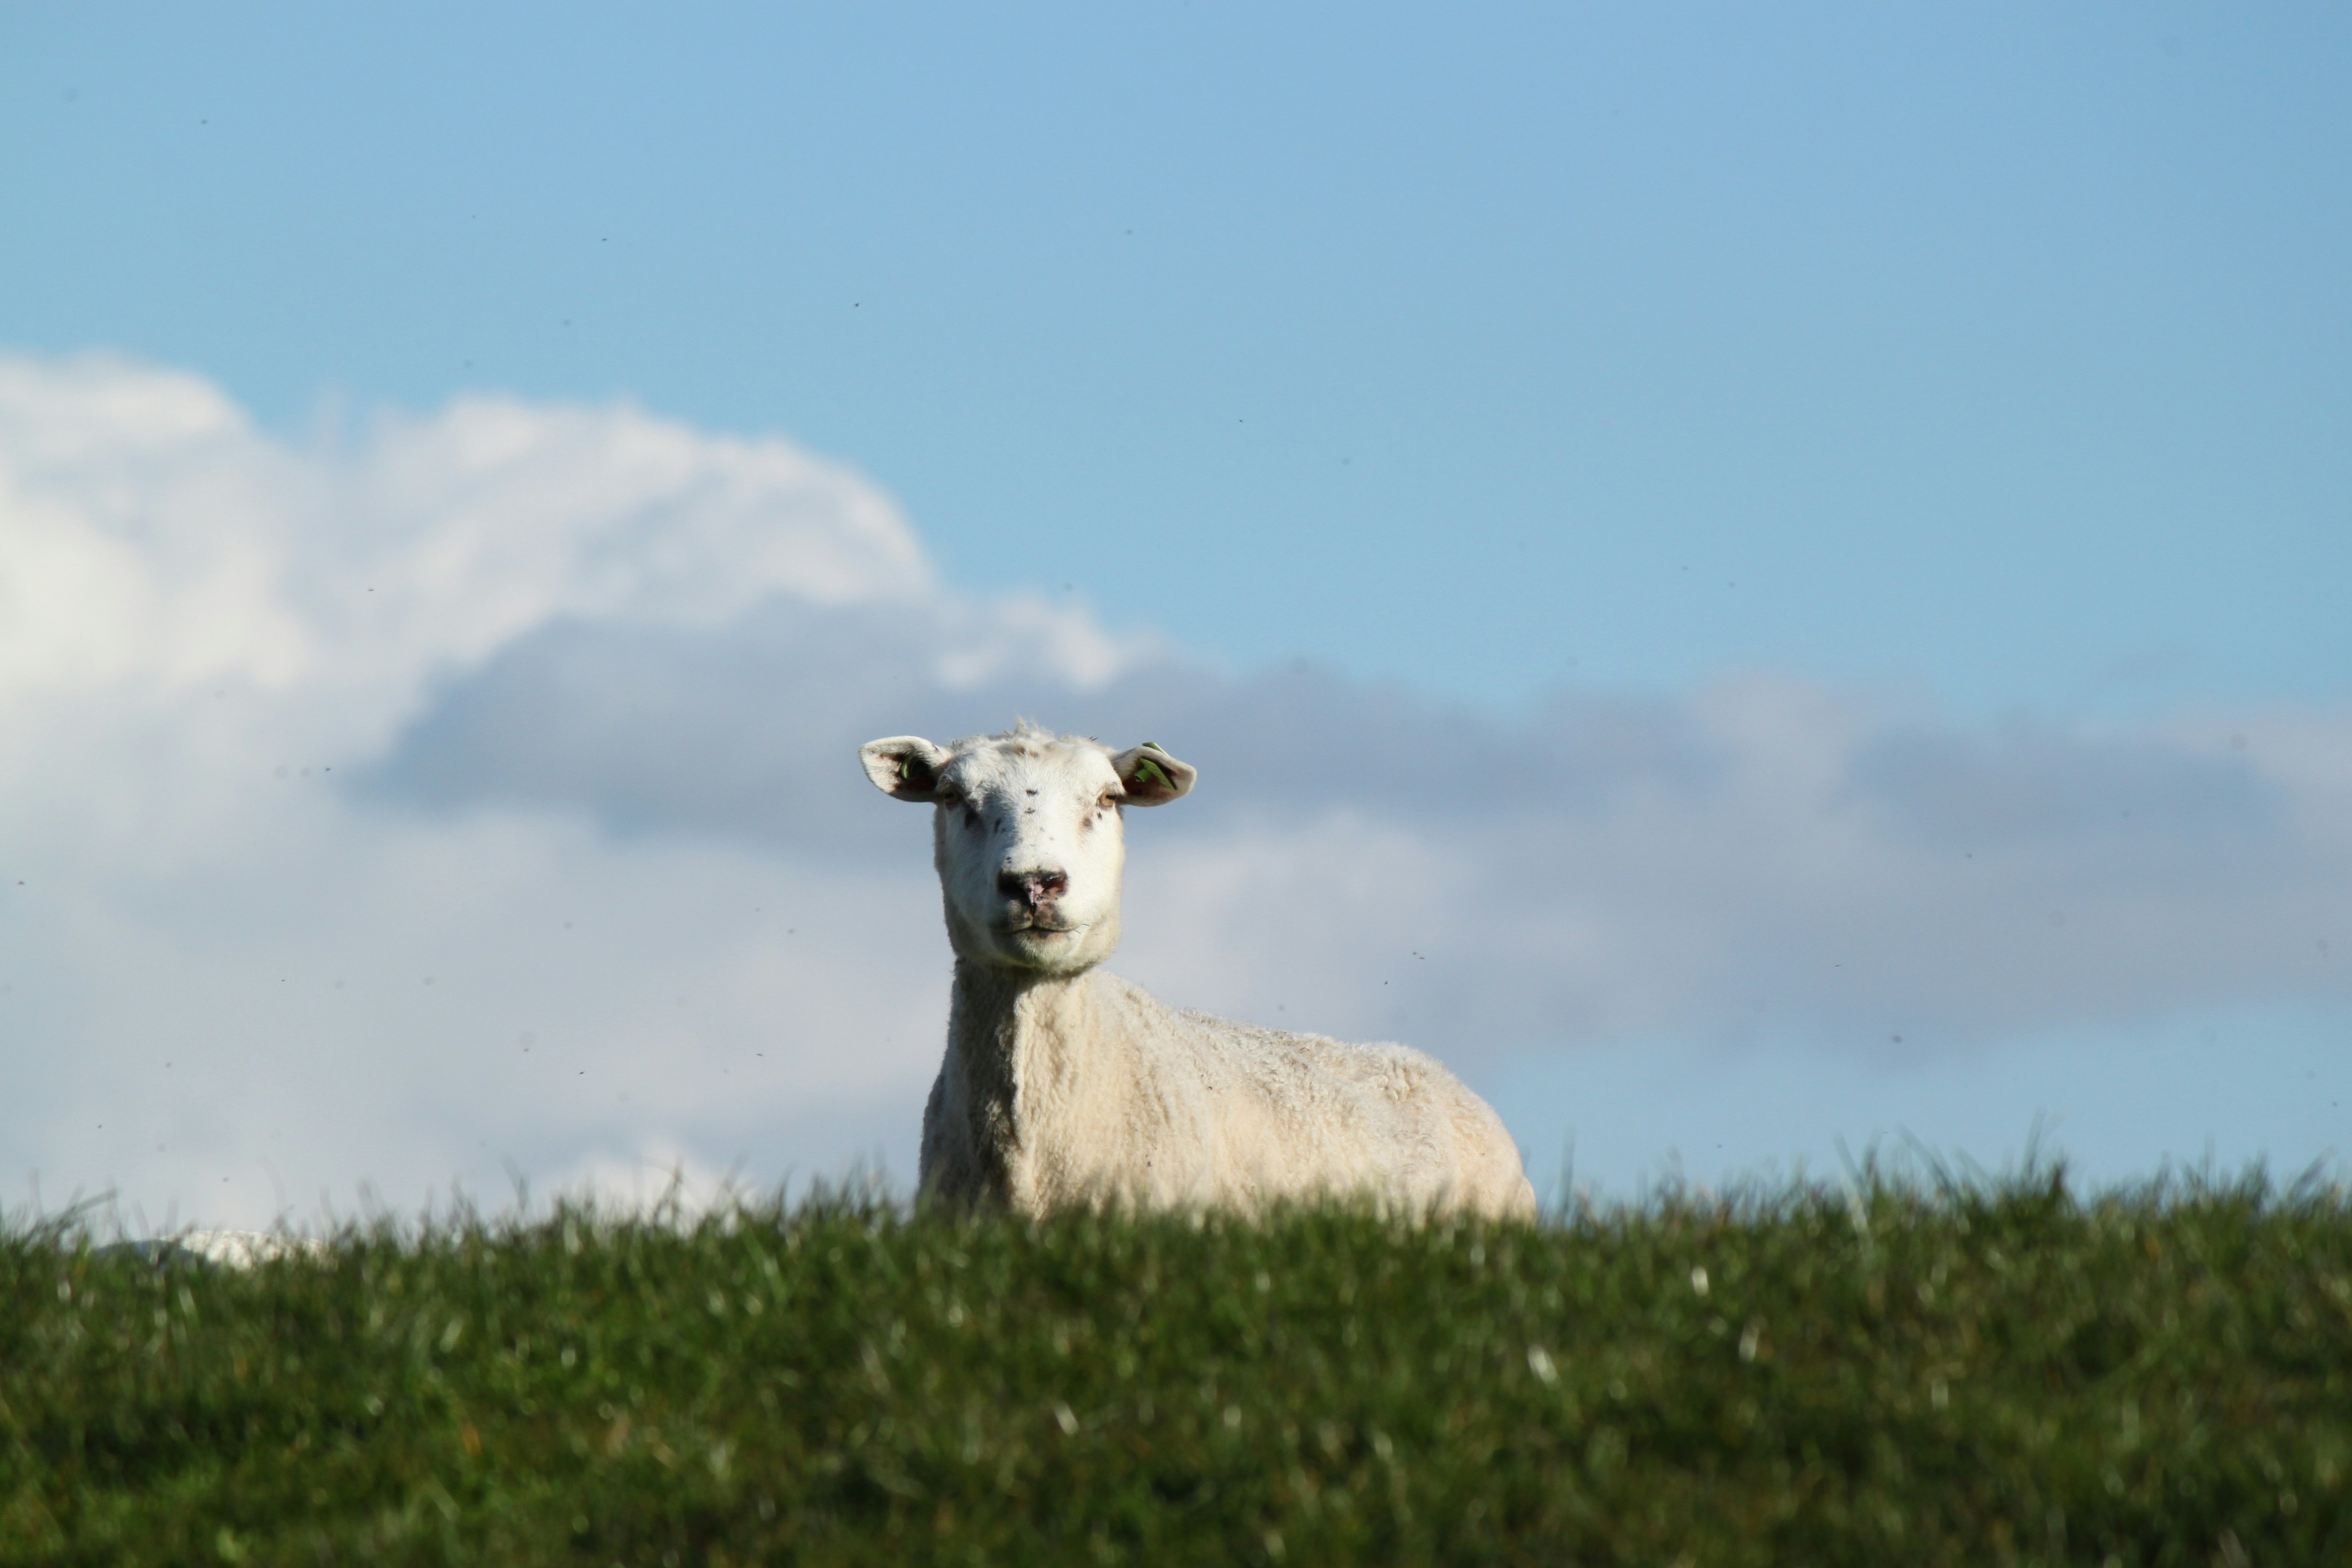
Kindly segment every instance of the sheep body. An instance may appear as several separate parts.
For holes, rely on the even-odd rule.
[[[1029,1213],[1106,1200],[1149,1207],[1206,1205],[1252,1209],[1277,1200],[1362,1195],[1417,1212],[1454,1207],[1531,1216],[1535,1202],[1514,1144],[1494,1111],[1430,1057],[1401,1045],[1356,1045],[1316,1035],[1282,1032],[1168,1006],[1132,983],[1098,969],[1005,995],[1003,983],[960,973],[946,1055],[924,1112],[921,1186],[941,1199],[1002,1202]]]

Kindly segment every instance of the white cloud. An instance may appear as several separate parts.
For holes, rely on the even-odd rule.
[[[48,1184],[247,1219],[365,1181],[404,1201],[463,1171],[496,1185],[504,1158],[540,1171],[619,1169],[681,1127],[758,1155],[763,1176],[794,1159],[761,1146],[764,1129],[921,1078],[945,973],[870,937],[929,904],[921,866],[822,867],[677,836],[619,845],[563,810],[433,816],[351,788],[439,692],[521,638],[583,626],[605,635],[720,633],[751,616],[868,615],[871,625],[918,627],[925,657],[904,673],[932,688],[1039,660],[1078,686],[1114,675],[1141,647],[1037,602],[978,603],[942,590],[914,536],[876,488],[782,441],[717,439],[632,410],[550,407],[475,397],[425,419],[384,416],[352,444],[304,450],[267,436],[201,379],[96,355],[60,362],[0,358],[0,854],[9,876],[0,1019],[6,1044],[0,1146]],[[828,664],[857,650],[803,650]]]
[[[999,728],[1016,711],[1111,739],[1159,738],[1204,769],[1195,798],[1134,819],[1126,970],[1176,1000],[1301,1027],[1411,1039],[1465,1063],[1609,1039],[1799,1040],[1886,1053],[1976,1046],[2207,1007],[2345,1004],[2352,995],[2352,715],[2218,713],[2125,732],[2026,725],[1976,730],[1774,679],[1731,679],[1685,700],[1566,695],[1516,725],[1307,669],[1230,679],[1036,597],[972,598],[943,584],[884,495],[781,441],[719,439],[638,412],[472,399],[307,448],[269,437],[200,378],[87,357],[0,363],[0,1150],[54,1199],[111,1186],[149,1215],[247,1223],[373,1187],[403,1207],[457,1178],[495,1201],[511,1164],[537,1186],[678,1166],[698,1182],[829,1173],[877,1150],[909,1174],[914,1125],[941,1033],[947,968],[919,816],[874,796],[849,754],[875,733]]]

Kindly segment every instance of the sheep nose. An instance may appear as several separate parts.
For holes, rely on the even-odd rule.
[[[1066,874],[1058,870],[1034,870],[1024,872],[1006,871],[1000,873],[997,881],[1000,892],[1005,897],[1023,900],[1033,910],[1038,909],[1060,896],[1066,889],[1068,879]]]

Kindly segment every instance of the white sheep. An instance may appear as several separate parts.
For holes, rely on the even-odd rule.
[[[1171,1009],[1132,984],[1097,969],[1118,942],[1126,805],[1160,805],[1190,792],[1197,771],[1150,742],[1116,753],[1092,740],[1058,736],[1024,722],[1010,732],[939,745],[911,735],[877,740],[860,749],[867,776],[895,799],[934,805],[935,854],[955,963],[947,1049],[923,1115],[920,1188],[934,1198],[999,1203],[1032,1214],[1073,1205],[1216,1205],[1253,1211],[1271,1200],[1360,1196],[1395,1212],[1464,1210],[1531,1220],[1537,1204],[1516,1146],[1495,1111],[1431,1058],[1402,1046],[1350,1044]]]

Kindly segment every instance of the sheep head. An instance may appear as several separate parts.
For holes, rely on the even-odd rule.
[[[943,747],[912,735],[877,740],[861,748],[860,758],[874,784],[897,799],[934,806],[934,846],[951,944],[961,959],[1003,968],[1074,975],[1103,961],[1118,944],[1124,859],[1123,808],[1162,805],[1189,793],[1197,772],[1150,742],[1117,753],[1091,739],[1062,736],[1025,724],[1003,734],[966,739]]]

